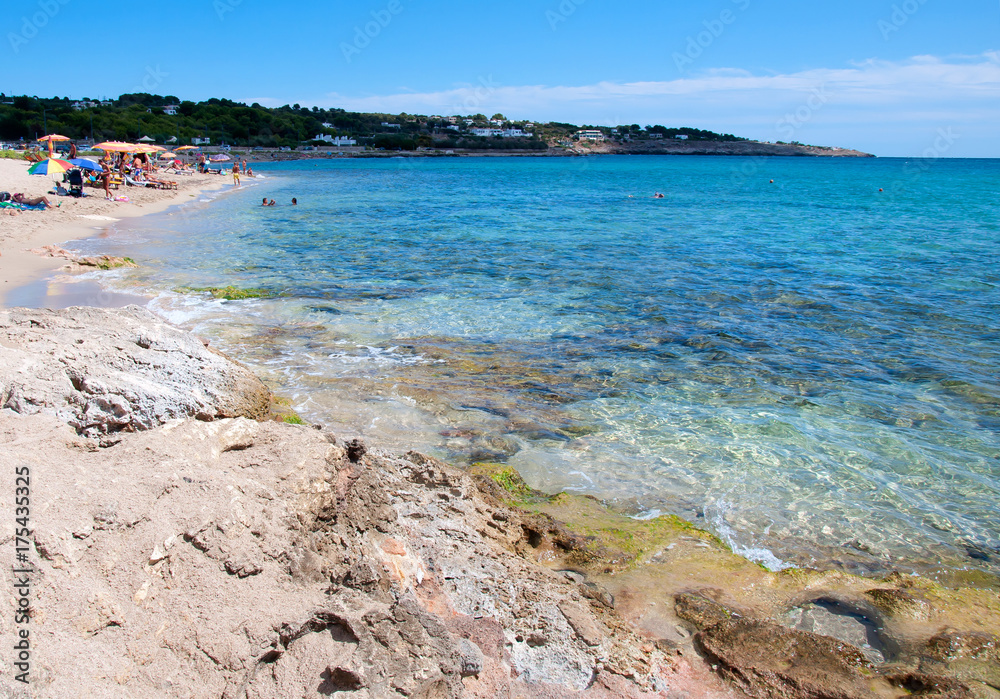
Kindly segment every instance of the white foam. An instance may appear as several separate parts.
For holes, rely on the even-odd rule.
[[[710,521],[716,533],[722,541],[728,545],[733,552],[751,561],[762,565],[773,573],[792,567],[780,559],[769,549],[751,544],[745,545],[738,541],[736,531],[726,522],[725,513],[734,509],[733,505],[721,498],[715,502],[716,512],[711,518],[707,506],[705,510],[706,520]]]

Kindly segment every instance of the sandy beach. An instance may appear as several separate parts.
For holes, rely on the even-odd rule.
[[[67,241],[85,237],[118,220],[160,212],[172,206],[192,200],[201,192],[231,187],[232,179],[225,175],[166,175],[165,179],[177,181],[177,190],[162,190],[149,188],[127,187],[112,191],[115,197],[128,197],[128,202],[106,200],[102,189],[84,187],[85,198],[49,195],[56,181],[54,177],[27,174],[30,162],[18,160],[0,159],[0,191],[25,194],[30,197],[47,196],[55,208],[42,211],[3,211],[0,215],[0,306],[10,291],[66,264],[66,259],[39,255],[29,251],[49,245],[59,245]]]

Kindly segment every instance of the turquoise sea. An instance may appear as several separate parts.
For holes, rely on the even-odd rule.
[[[665,157],[455,158],[304,161],[255,167],[266,176],[246,187],[112,229],[107,235],[74,244],[80,251],[130,255],[141,268],[101,274],[114,289],[155,296],[150,307],[228,350],[266,378],[308,420],[369,436],[391,447],[416,448],[457,463],[505,460],[535,488],[593,494],[639,518],[674,512],[718,534],[737,551],[774,569],[792,565],[818,565],[873,572],[975,568],[1000,573],[1000,160],[947,160]],[[188,289],[229,286],[267,289],[275,298],[225,302]],[[260,207],[265,194],[280,206]]]

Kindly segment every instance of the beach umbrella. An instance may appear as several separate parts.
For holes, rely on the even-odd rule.
[[[103,150],[107,152],[130,152],[135,150],[136,146],[131,143],[112,141],[97,144],[92,148]]]
[[[195,146],[189,145],[185,145],[174,149],[175,151],[190,150],[195,150],[198,148]]]
[[[209,157],[209,160],[213,162],[218,162],[227,161],[231,159],[230,155],[222,154],[217,154]]]
[[[52,156],[53,146],[53,141],[67,141],[72,140],[68,137],[57,134],[51,134],[37,140],[40,142],[47,142],[48,146],[49,155]]]
[[[173,153],[168,151],[166,152],[162,152],[158,154],[158,157],[163,159],[172,158],[176,157],[175,153]]]
[[[103,170],[100,164],[92,160],[84,158],[76,158],[67,161],[75,166],[85,170],[99,171]]]
[[[61,174],[74,168],[73,164],[64,160],[53,158],[48,158],[32,165],[28,170],[28,174],[35,175],[52,175]]]
[[[138,140],[139,143],[150,143],[154,142],[155,139],[152,138],[147,135],[140,138]]]

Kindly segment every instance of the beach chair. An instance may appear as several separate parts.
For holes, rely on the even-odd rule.
[[[143,187],[149,187],[156,188],[157,186],[154,182],[144,181],[138,181],[126,174],[124,177],[125,183],[130,186]]]
[[[67,181],[69,185],[69,196],[80,197],[84,196],[83,191],[83,175],[79,169],[75,169],[70,171],[69,170]]]
[[[156,179],[150,179],[149,182],[153,183],[157,188],[162,189],[178,189],[177,182],[173,181]]]

